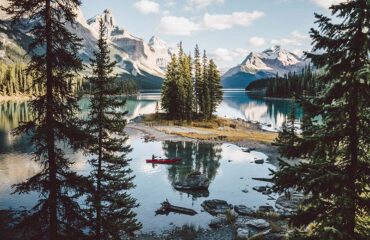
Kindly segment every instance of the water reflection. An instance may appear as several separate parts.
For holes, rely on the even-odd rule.
[[[210,184],[212,184],[212,180],[216,177],[218,168],[220,167],[220,162],[222,151],[222,144],[216,144],[197,142],[175,142],[167,141],[163,143],[163,147],[164,153],[166,158],[174,158],[178,157],[182,158],[181,164],[173,165],[168,168],[168,178],[172,185],[179,181],[183,181],[189,173],[196,171],[200,172],[204,175],[210,180]],[[209,191],[183,191],[190,195],[194,198],[205,197],[209,196]]]
[[[25,122],[30,120],[32,116],[27,102],[21,101],[8,101],[6,102],[0,102],[0,153],[20,152],[24,153],[28,153],[32,151],[32,148],[29,143],[29,137],[25,136],[14,136],[11,132],[14,128],[18,127],[20,123]]]
[[[291,105],[290,100],[282,99],[272,99],[264,98],[264,96],[256,93],[251,92],[239,91],[224,91],[224,100],[218,110],[217,113],[219,116],[244,119],[248,121],[257,122],[261,123],[265,130],[273,131],[277,131],[282,125],[287,115],[289,114]],[[303,113],[301,108],[297,106],[296,114],[296,118],[300,120]]]

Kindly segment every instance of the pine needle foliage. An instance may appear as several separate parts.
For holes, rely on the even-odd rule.
[[[129,166],[131,160],[126,157],[131,150],[130,146],[126,144],[128,137],[124,130],[126,123],[124,116],[128,113],[117,110],[125,104],[118,95],[121,90],[115,83],[116,78],[113,74],[113,70],[116,62],[110,60],[109,49],[105,33],[106,31],[102,19],[100,25],[99,39],[97,43],[98,49],[94,54],[94,59],[91,59],[91,64],[93,76],[89,78],[90,82],[93,86],[89,118],[86,123],[87,128],[86,131],[90,134],[87,146],[88,152],[91,156],[89,161],[93,169],[89,177],[92,187],[91,191],[88,193],[87,202],[91,229],[94,231],[91,234],[94,239],[123,239],[127,234],[131,234],[141,228],[141,224],[136,220],[136,214],[132,209],[138,207],[136,199],[131,196],[128,191],[136,187],[133,183],[134,176]]]
[[[22,194],[37,191],[40,195],[37,205],[27,212],[18,227],[25,232],[26,238],[37,239],[74,239],[83,237],[82,228],[86,222],[76,198],[81,195],[79,184],[85,180],[71,170],[72,160],[65,157],[65,147],[79,148],[83,135],[76,114],[78,110],[77,99],[73,94],[71,81],[82,69],[82,63],[78,54],[80,47],[80,39],[68,30],[66,26],[75,23],[76,13],[75,9],[80,5],[80,0],[8,0],[9,6],[3,9],[7,14],[11,15],[14,21],[19,21],[27,19],[30,24],[30,32],[34,37],[28,51],[32,57],[26,72],[33,75],[33,84],[45,90],[29,103],[33,114],[32,120],[23,124],[17,129],[16,133],[27,133],[31,135],[31,143],[35,146],[34,159],[43,167],[40,172],[26,181],[15,186],[15,192]]]
[[[369,217],[370,213],[370,152],[369,148],[370,140],[370,108],[369,104],[370,94],[369,70],[370,42],[369,26],[370,20],[370,2],[366,0],[350,0],[330,7],[334,20],[321,14],[316,14],[318,29],[311,29],[311,36],[314,46],[313,53],[306,54],[317,67],[325,69],[325,73],[318,80],[323,89],[316,97],[309,97],[302,99],[303,106],[308,115],[302,135],[302,146],[308,146],[312,151],[301,151],[309,159],[293,166],[281,161],[281,169],[274,173],[275,190],[281,192],[289,188],[294,188],[306,194],[307,198],[292,219],[292,223],[297,226],[311,226],[310,233],[299,233],[298,239],[370,239]],[[322,121],[313,121],[318,115]],[[302,157],[298,153],[296,157]]]

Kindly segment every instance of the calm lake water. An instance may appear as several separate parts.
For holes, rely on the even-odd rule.
[[[190,223],[206,227],[212,218],[207,212],[202,212],[200,204],[207,199],[223,199],[232,204],[242,204],[252,207],[268,204],[273,205],[273,201],[269,200],[268,197],[252,190],[253,186],[260,186],[266,184],[250,179],[254,177],[267,177],[270,170],[276,167],[268,163],[261,165],[254,164],[254,159],[267,159],[266,155],[260,152],[245,153],[237,146],[230,144],[218,144],[183,142],[144,142],[143,133],[132,130],[126,130],[130,137],[128,142],[134,150],[128,155],[132,159],[131,166],[136,176],[134,181],[137,187],[130,193],[139,200],[140,206],[136,211],[139,219],[143,224],[143,231],[160,231],[176,225],[180,226],[186,223]],[[0,209],[30,207],[34,205],[38,197],[36,193],[25,195],[11,195],[11,185],[21,182],[37,173],[39,166],[31,160],[32,146],[29,145],[27,136],[12,136],[11,129],[17,127],[19,122],[28,120],[30,116],[28,105],[24,102],[0,102]],[[290,102],[285,100],[267,100],[251,94],[247,94],[243,91],[231,90],[225,92],[223,101],[217,112],[219,116],[234,118],[241,118],[262,123],[266,129],[273,130],[278,129],[289,112]],[[178,191],[173,188],[173,182],[182,179],[193,170],[198,170],[207,175],[211,182],[208,192],[202,192],[195,195]],[[141,114],[154,113],[156,103],[159,99],[159,92],[144,93],[138,97],[130,97],[123,109],[129,111],[129,120]],[[193,216],[188,216],[173,214],[166,216],[155,216],[154,212],[166,198],[173,204],[194,209],[200,214]],[[181,157],[185,160],[180,165],[166,166],[154,166],[144,162],[153,154],[164,157]],[[80,174],[89,174],[90,168],[83,154],[69,152],[69,156],[77,161],[73,167]],[[81,100],[82,116],[88,113],[89,100],[86,98]],[[302,115],[298,110],[297,117]],[[248,189],[247,193],[241,192]]]

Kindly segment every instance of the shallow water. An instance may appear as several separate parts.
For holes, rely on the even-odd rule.
[[[131,193],[140,202],[140,207],[136,209],[139,219],[143,224],[143,231],[161,231],[174,225],[180,226],[186,223],[190,223],[206,227],[212,217],[207,213],[202,211],[200,204],[207,199],[223,199],[232,204],[242,204],[252,207],[268,204],[273,205],[273,201],[268,200],[268,196],[255,192],[251,187],[266,185],[250,178],[255,177],[268,177],[269,169],[276,169],[273,165],[267,163],[260,165],[254,163],[255,159],[267,159],[266,155],[259,152],[244,153],[238,146],[230,144],[218,144],[186,142],[150,142],[146,143],[143,139],[143,133],[129,129],[128,133],[130,137],[128,142],[134,150],[128,155],[132,160],[130,165],[136,177],[134,181],[137,187]],[[26,103],[20,102],[8,102],[0,104],[0,209],[13,208],[17,209],[23,206],[28,207],[32,206],[37,200],[38,194],[21,195],[11,195],[11,185],[21,182],[39,171],[38,165],[31,160],[32,146],[29,145],[27,136],[12,136],[9,132],[21,122],[30,118],[30,113]],[[217,115],[235,118],[242,118],[247,120],[270,124],[272,129],[278,128],[289,111],[289,102],[282,100],[267,100],[249,95],[240,91],[225,92],[224,100],[218,110]],[[211,179],[209,191],[194,195],[178,191],[173,188],[173,182],[182,179],[193,170],[199,170]],[[131,119],[141,114],[154,112],[156,103],[159,99],[159,93],[144,93],[139,98],[133,97],[129,98],[126,105],[123,109],[129,111],[129,118]],[[186,216],[172,213],[167,216],[155,216],[154,212],[166,198],[173,204],[194,209],[199,213],[194,216]],[[181,165],[161,165],[155,166],[145,163],[145,159],[151,158],[152,154],[165,157],[183,157]],[[76,164],[72,167],[81,174],[88,174],[90,169],[83,154],[79,153],[70,153],[70,157],[76,159]],[[81,99],[82,116],[88,112],[88,99]],[[249,193],[241,192],[245,188]]]

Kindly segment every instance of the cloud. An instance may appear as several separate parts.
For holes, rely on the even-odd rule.
[[[253,23],[257,19],[265,15],[263,12],[255,11],[253,12],[235,12],[231,14],[216,14],[214,15],[206,13],[200,21],[194,21],[189,19],[185,17],[181,17],[168,15],[162,17],[159,25],[158,30],[162,33],[170,35],[190,35],[195,32],[203,30],[223,30],[231,28],[237,26],[242,26],[246,27]]]
[[[193,7],[200,9],[200,8],[204,8],[212,4],[214,4],[216,3],[220,4],[224,3],[224,0],[189,0],[188,3],[188,9],[189,9]]]
[[[194,32],[199,31],[199,28],[200,29],[198,24],[184,17],[170,16],[165,16],[161,18],[159,27],[158,29],[161,33],[170,35],[185,36],[190,35]]]
[[[310,36],[302,34],[301,33],[297,31],[293,31],[290,35],[290,36],[279,39],[274,39],[270,41],[271,44],[276,45],[283,45],[298,46],[302,46],[304,42],[308,40]]]
[[[265,45],[266,41],[263,37],[251,37],[248,41],[249,44],[256,47]]]
[[[247,54],[247,50],[239,48],[231,50],[224,48],[218,48],[211,52],[210,56],[217,61],[231,62],[232,61],[236,58],[243,57]]]
[[[206,13],[203,18],[203,25],[206,29],[215,30],[222,30],[231,28],[235,26],[243,26],[245,27],[250,25],[256,20],[264,16],[264,13],[259,11],[254,11],[252,12],[234,12],[231,14],[212,14]]]
[[[312,0],[310,1],[314,3],[318,6],[324,8],[328,8],[333,5],[341,3],[346,1],[348,0]]]
[[[160,5],[157,2],[149,0],[140,0],[135,3],[134,6],[137,10],[144,14],[157,13],[159,13],[160,9]]]

